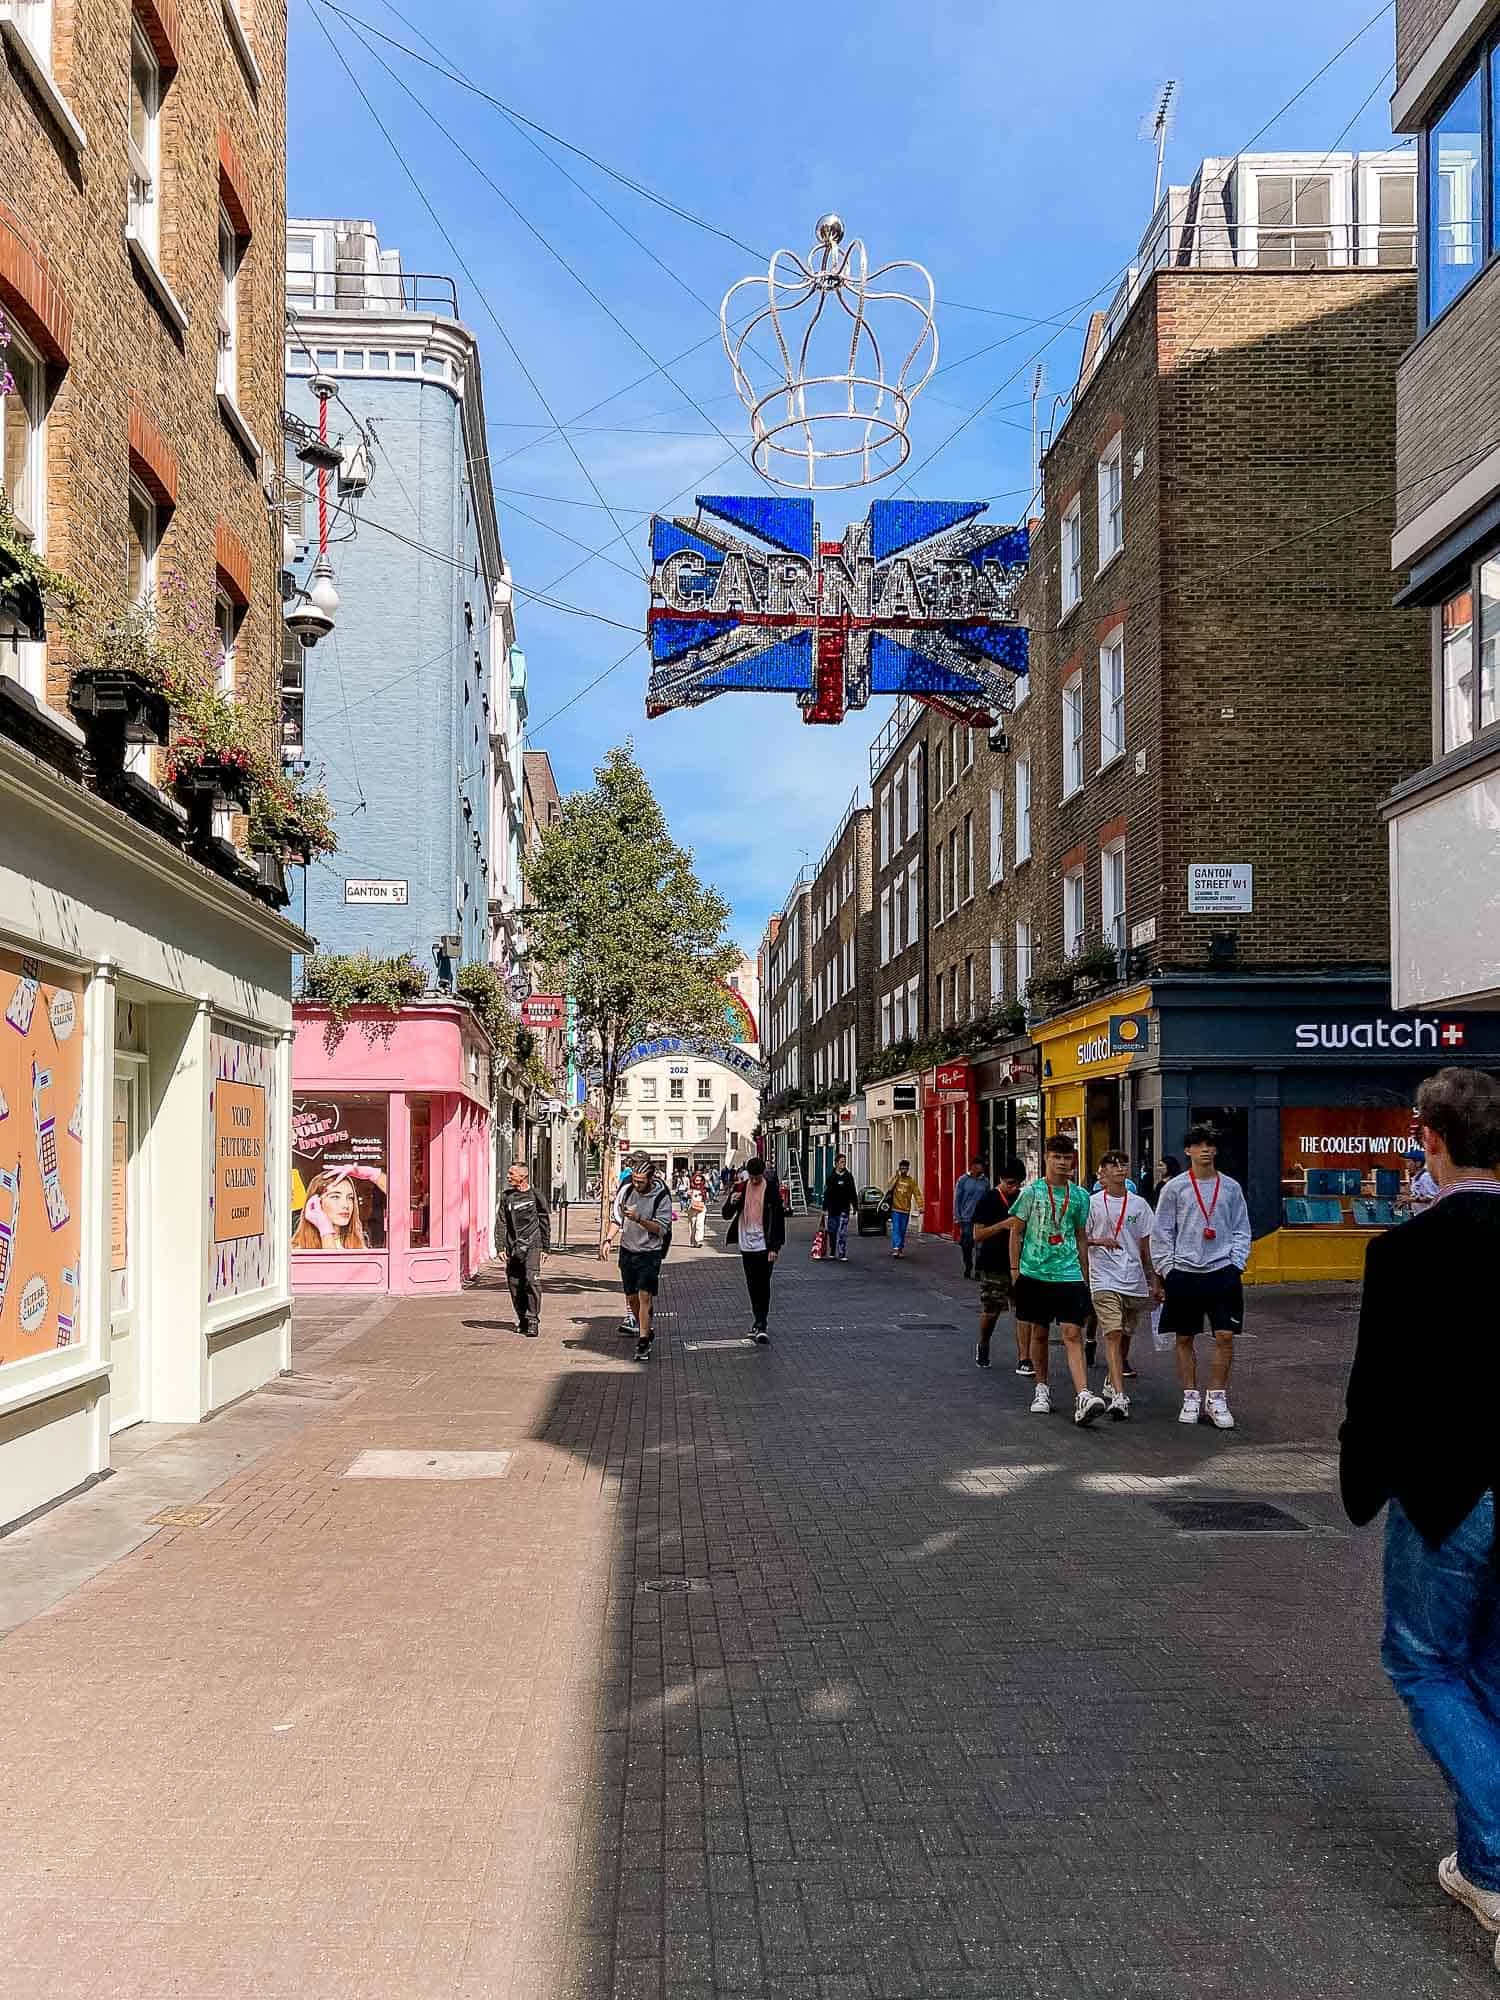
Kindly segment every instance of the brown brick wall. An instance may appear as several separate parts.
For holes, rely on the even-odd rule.
[[[809,1071],[804,1086],[812,1091],[843,1081],[853,1090],[870,1049],[874,1014],[874,985],[871,973],[871,818],[868,806],[855,809],[812,883],[809,906],[815,937],[811,944],[811,983],[808,1004]],[[855,967],[852,986],[817,1012],[811,996],[852,939]],[[843,1051],[849,1029],[855,1032],[855,1074],[847,1074]],[[822,1050],[827,1070],[823,1084],[817,1082],[816,1057]],[[845,897],[842,887],[853,865],[853,890]],[[826,920],[831,897],[833,920]]]
[[[73,0],[57,7],[53,73],[87,135],[87,149],[76,158],[14,62],[0,97],[0,188],[22,234],[39,253],[71,317],[68,364],[51,368],[47,460],[49,561],[71,572],[101,606],[123,600],[132,406],[176,465],[179,489],[162,538],[160,566],[177,572],[211,612],[219,519],[249,555],[252,589],[236,652],[241,684],[275,685],[279,675],[280,615],[276,583],[281,541],[259,481],[279,465],[284,303],[285,104],[285,7],[280,0],[241,6],[263,83],[255,95],[227,35],[220,0],[157,6],[141,16],[154,40],[169,34],[179,68],[163,82],[160,264],[191,322],[180,337],[137,275],[125,243],[130,7],[127,0]],[[216,397],[220,130],[228,135],[252,229],[239,276],[239,406],[268,459],[254,469],[221,417]],[[56,644],[49,650],[49,696],[60,704],[66,696],[66,661]],[[0,275],[5,270],[5,215],[0,212]]]
[[[1457,6],[1459,0],[1397,0],[1395,32],[1396,46],[1396,88],[1400,87],[1434,36]]]
[[[928,712],[919,709],[917,718],[892,756],[872,780],[872,908],[870,966],[872,971],[872,1047],[880,1047],[883,999],[916,979],[920,1018],[914,1028],[908,1020],[907,1035],[927,1032],[925,969],[930,886],[925,839],[927,790],[926,762],[929,730]],[[913,751],[918,795],[918,822],[915,834],[907,837],[908,814],[903,802],[900,830],[886,859],[882,861],[882,828],[885,796],[900,772],[906,785]],[[881,900],[887,889],[893,889],[899,880],[903,884],[899,948],[881,963]],[[905,880],[912,860],[918,861],[917,886],[919,909],[916,944],[906,944],[909,933],[904,896]]]
[[[1373,271],[1227,280],[1213,274],[1173,273],[1157,279],[1161,390],[1164,747],[1153,793],[1160,817],[1161,880],[1156,954],[1163,963],[1203,964],[1214,929],[1233,929],[1242,963],[1302,966],[1383,962],[1388,954],[1388,872],[1378,804],[1399,778],[1427,757],[1430,689],[1423,614],[1392,610],[1388,543],[1393,511],[1396,364],[1415,328],[1414,275]],[[1189,861],[1252,861],[1256,869],[1254,915],[1222,919],[1186,915],[1185,872]]]
[[[1400,367],[1396,392],[1396,467],[1395,524],[1402,527],[1456,482],[1500,441],[1500,371],[1494,359],[1500,350],[1500,267],[1499,263],[1483,274],[1427,333]]]

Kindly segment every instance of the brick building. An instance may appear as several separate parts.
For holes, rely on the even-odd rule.
[[[873,1055],[864,1096],[869,1137],[869,1170],[873,1183],[888,1185],[901,1159],[920,1160],[920,1080],[913,1063],[915,1046],[927,1032],[928,891],[927,790],[926,761],[929,712],[917,703],[901,700],[871,747],[873,955]]]
[[[271,751],[281,648],[279,494],[265,490],[280,450],[285,11],[257,0],[181,10],[169,0],[12,0],[0,13],[0,311],[10,338],[0,357],[15,386],[0,397],[0,1011],[0,1480],[0,1527],[108,1473],[112,1435],[143,1420],[192,1424],[290,1365],[291,958],[311,942],[250,885],[255,879],[201,811],[188,843],[184,810],[148,781],[160,767],[146,741],[167,726],[167,704],[149,676],[96,652],[97,680],[74,679],[87,656],[34,586],[36,556],[80,587],[91,621],[122,621],[173,586],[192,609],[221,693],[255,699]]]
[[[862,1183],[868,1171],[868,1135],[857,1085],[873,1046],[874,992],[871,982],[872,888],[871,812],[855,795],[826,849],[812,878],[808,903],[811,956],[811,976],[808,1014],[809,1174],[810,1197],[817,1199],[839,1151],[848,1152],[851,1170]],[[829,1101],[841,1091],[847,1101]]]
[[[811,1071],[810,1033],[812,974],[811,899],[812,867],[804,866],[790,888],[777,919],[773,918],[762,947],[762,1030],[766,1083],[761,1109],[762,1135],[768,1161],[783,1180],[807,1186],[807,1117],[803,1104]]]
[[[1500,185],[1500,16],[1494,6],[1458,5],[1452,0],[1399,0],[1393,126],[1415,139],[1428,187],[1442,191],[1442,206],[1424,210],[1418,225],[1418,340],[1401,359],[1396,388],[1397,492],[1390,564],[1406,575],[1401,597],[1425,629],[1432,684],[1430,733],[1386,809],[1391,869],[1392,1001],[1395,1006],[1500,1007],[1500,310],[1500,205],[1482,194]]]

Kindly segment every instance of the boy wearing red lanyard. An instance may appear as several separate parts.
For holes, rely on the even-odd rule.
[[[1127,1186],[1129,1160],[1124,1152],[1108,1152],[1099,1162],[1100,1191],[1091,1197],[1088,1223],[1089,1269],[1093,1308],[1105,1343],[1108,1377],[1103,1396],[1113,1421],[1127,1420],[1131,1407],[1124,1386],[1125,1343],[1134,1335],[1142,1314],[1148,1311],[1154,1274],[1149,1243],[1155,1217],[1148,1203]]]
[[[1059,1322],[1075,1393],[1074,1423],[1087,1426],[1105,1411],[1104,1400],[1089,1390],[1081,1330],[1089,1312],[1087,1228],[1090,1196],[1070,1178],[1076,1166],[1076,1143],[1067,1135],[1055,1135],[1045,1141],[1043,1178],[1026,1184],[1010,1207],[1010,1259],[1018,1335],[1029,1340],[1036,1385],[1031,1412],[1046,1415],[1052,1410],[1048,1380],[1050,1325]]]
[[[1245,1196],[1237,1181],[1216,1171],[1217,1136],[1211,1125],[1191,1126],[1184,1141],[1191,1169],[1167,1182],[1160,1195],[1149,1248],[1157,1273],[1152,1298],[1165,1304],[1162,1324],[1175,1334],[1178,1370],[1184,1397],[1179,1422],[1196,1425],[1205,1414],[1214,1427],[1225,1430],[1235,1427],[1226,1399],[1235,1337],[1243,1323],[1242,1274],[1251,1251],[1251,1232]],[[1215,1348],[1205,1409],[1199,1390],[1194,1343],[1206,1320],[1214,1336]]]

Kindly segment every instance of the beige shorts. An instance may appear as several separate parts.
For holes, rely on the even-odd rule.
[[[1145,1296],[1138,1297],[1107,1290],[1094,1292],[1091,1296],[1100,1334],[1119,1333],[1132,1336],[1137,1330],[1142,1316],[1150,1311],[1150,1298]]]

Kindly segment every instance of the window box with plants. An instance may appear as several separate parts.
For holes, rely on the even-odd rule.
[[[72,666],[68,699],[72,715],[87,737],[87,778],[106,796],[119,796],[127,746],[167,742],[173,706],[190,692],[184,661],[176,647],[162,637],[153,610],[135,605],[113,612],[95,607],[76,608],[64,627]]]
[[[262,773],[249,809],[249,844],[253,854],[274,853],[282,867],[309,866],[315,858],[333,853],[337,847],[330,804],[323,789],[300,788],[285,774]]]

